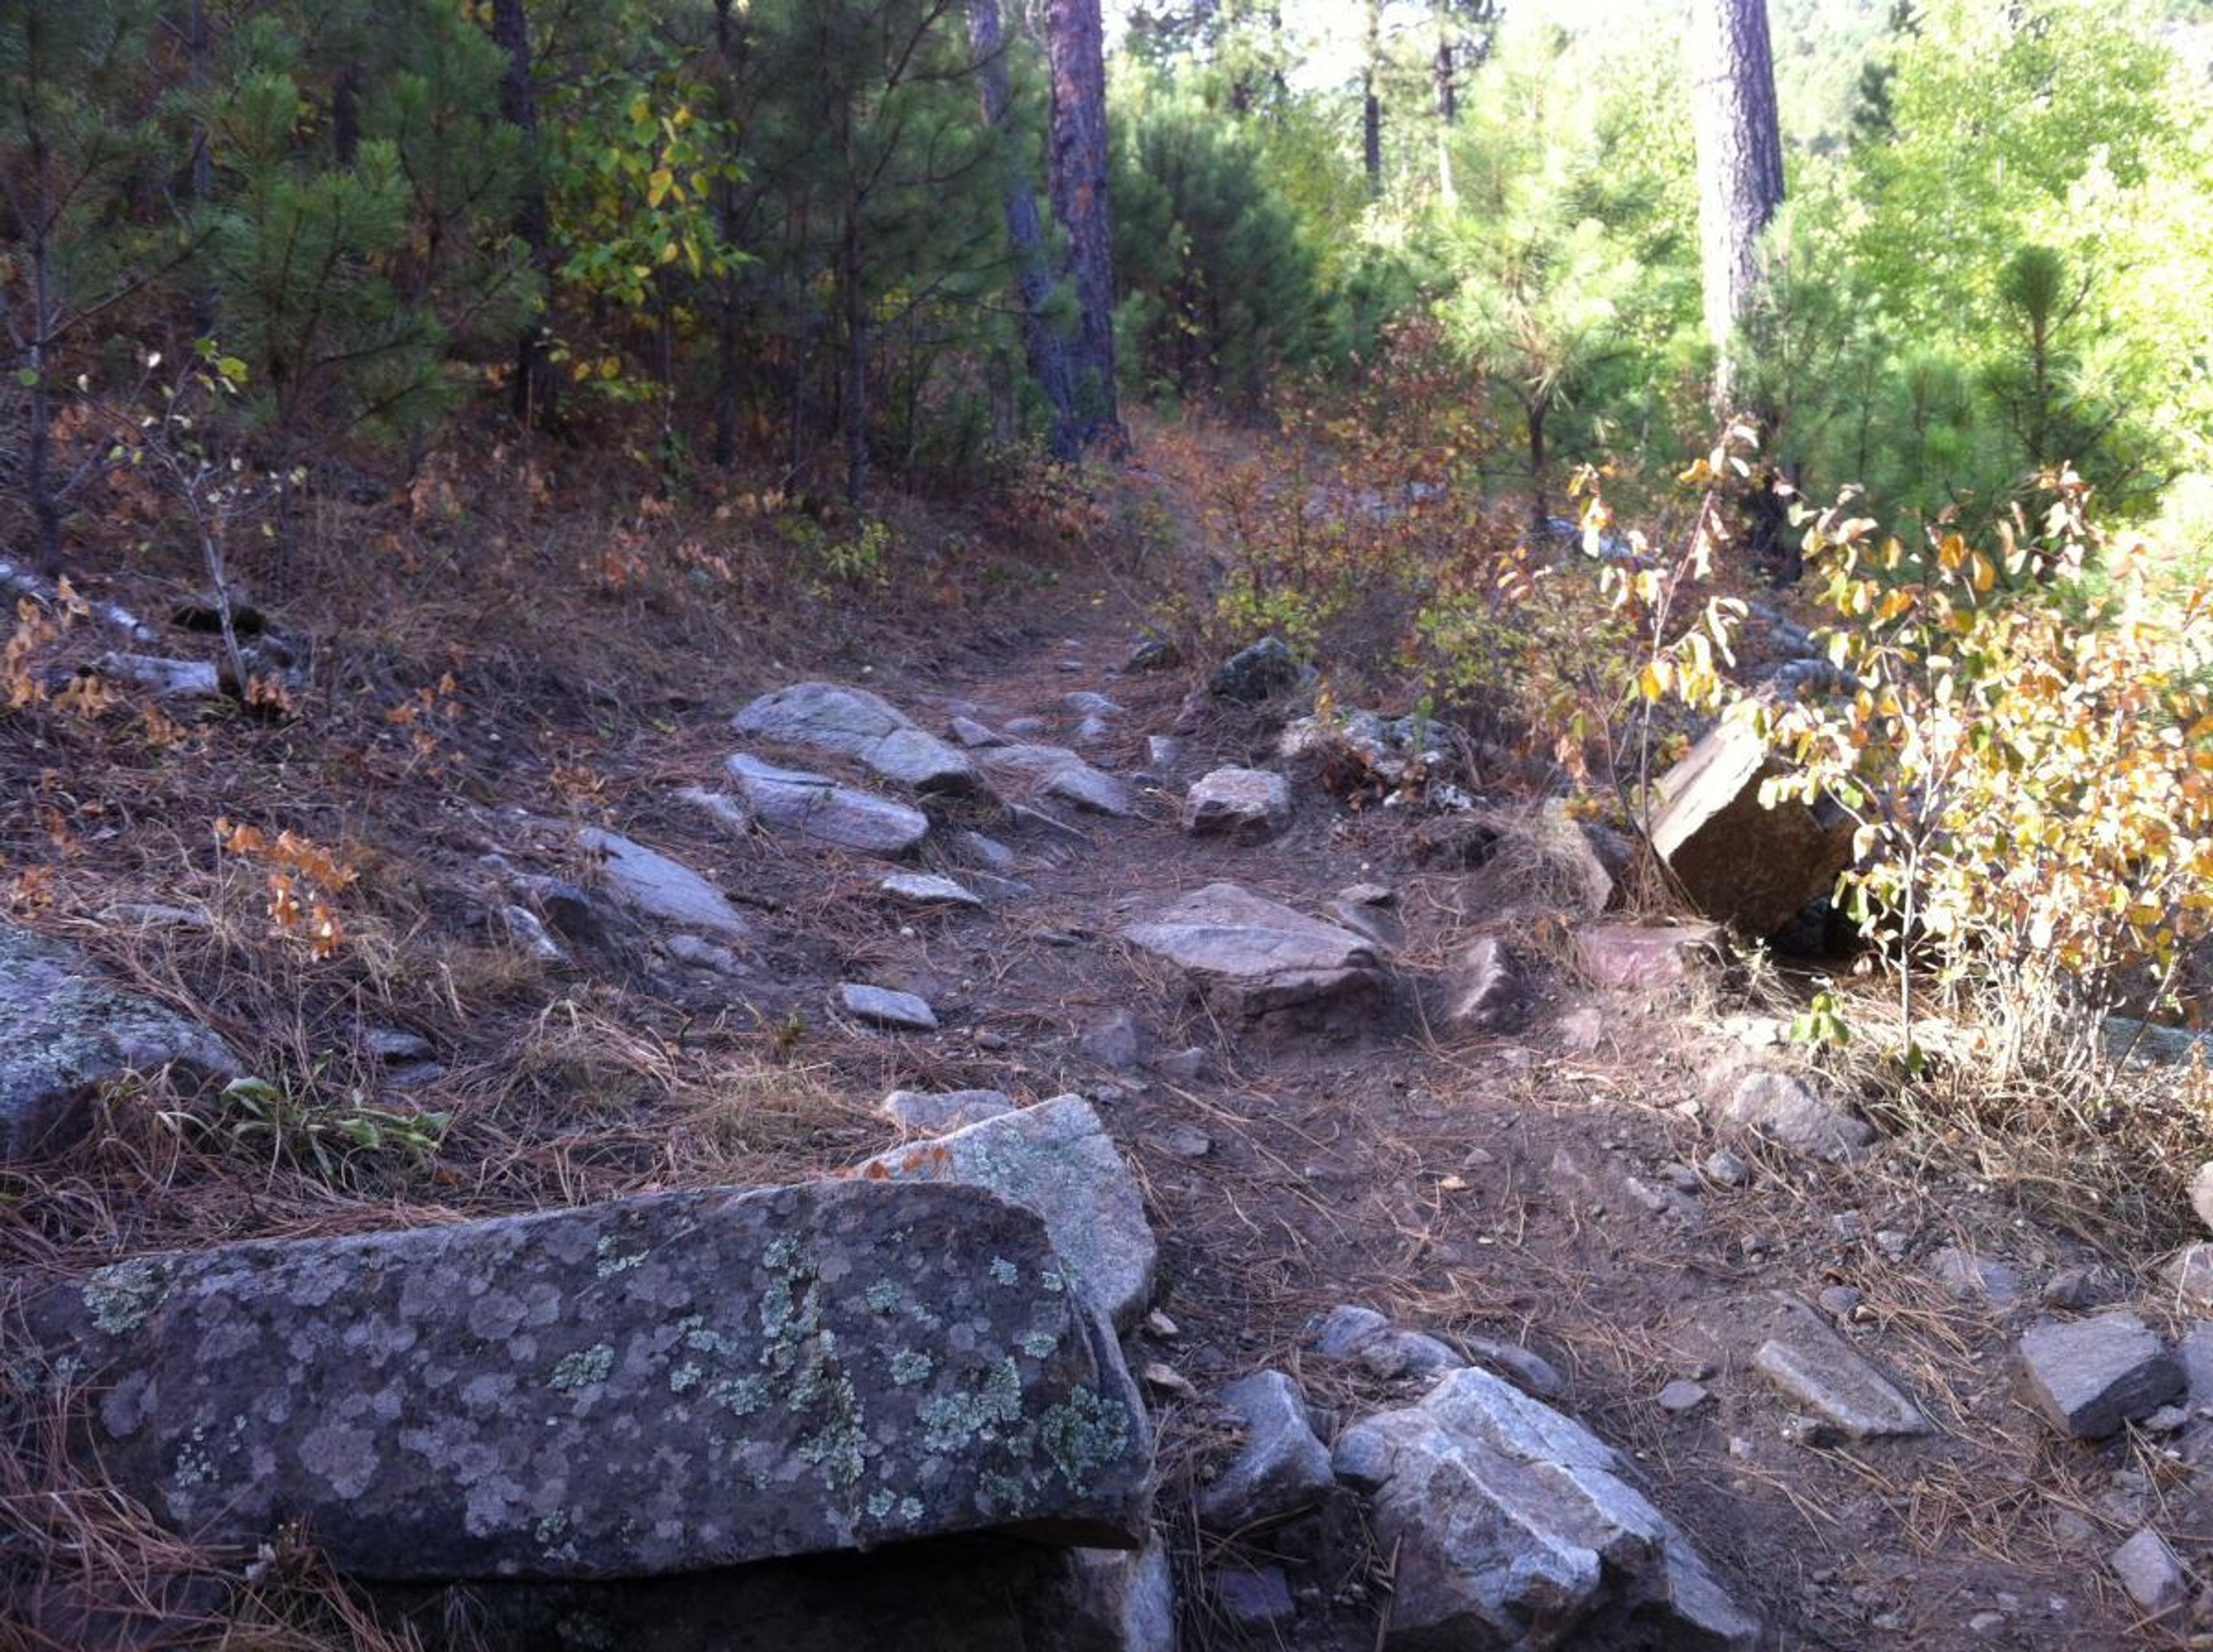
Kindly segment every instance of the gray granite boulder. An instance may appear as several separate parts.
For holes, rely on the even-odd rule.
[[[722,893],[694,869],[617,833],[588,826],[578,832],[578,844],[596,858],[607,893],[616,903],[636,915],[661,924],[711,935],[728,941],[750,941],[754,929]]]
[[[932,1007],[918,995],[864,984],[844,983],[838,988],[839,1002],[844,1010],[864,1023],[900,1031],[930,1032],[937,1030],[939,1023]]]
[[[1271,771],[1227,766],[1210,771],[1188,788],[1184,811],[1184,828],[1193,836],[1221,835],[1238,844],[1259,844],[1277,835],[1290,823],[1293,800],[1288,779]]]
[[[741,735],[857,759],[879,776],[922,793],[965,795],[982,789],[981,777],[971,759],[961,751],[926,731],[882,698],[867,691],[819,681],[790,686],[757,698],[732,718],[731,728]]]
[[[975,909],[985,904],[975,893],[954,880],[939,875],[919,873],[897,873],[881,879],[877,886],[881,892],[902,905],[920,907],[954,906]]]
[[[329,1240],[249,1243],[136,1258],[31,1296],[21,1304],[25,1354],[94,1393],[71,1447],[180,1533],[249,1551],[285,1521],[303,1520],[341,1571],[380,1578],[635,1577],[957,1533],[1005,1528],[1112,1547],[1143,1541],[1150,1458],[1148,1422],[1114,1342],[1085,1304],[1036,1215],[978,1187],[853,1181],[654,1195],[553,1213]]]
[[[1576,966],[1596,984],[1632,991],[1661,992],[1677,986],[1709,967],[1720,954],[1721,930],[1715,925],[1649,926],[1626,924],[1601,924],[1575,933],[1573,948]]]
[[[1333,1459],[1338,1477],[1372,1497],[1371,1526],[1383,1546],[1397,1545],[1398,1564],[1387,1647],[1539,1649],[1570,1646],[1650,1645],[1686,1649],[1750,1649],[1759,1625],[1734,1605],[1679,1527],[1631,1484],[1621,1457],[1582,1425],[1488,1373],[1468,1369],[1447,1375],[1417,1405],[1369,1417],[1341,1436]]]
[[[2134,1314],[2115,1312],[2074,1321],[2046,1323],[2032,1327],[2020,1340],[2019,1355],[2022,1393],[2029,1404],[2064,1433],[2078,1439],[2103,1439],[2119,1432],[2126,1422],[2146,1414],[2186,1391],[2187,1379],[2182,1365],[2166,1351],[2158,1335]]]
[[[1333,1460],[1339,1478],[1372,1497],[1371,1525],[1382,1545],[1397,1545],[1398,1565],[1387,1647],[1539,1649],[1569,1646],[1649,1645],[1686,1649],[1750,1649],[1759,1626],[1733,1604],[1681,1531],[1629,1483],[1623,1460],[1583,1426],[1487,1373],[1467,1369],[1446,1375],[1417,1405],[1369,1417],[1340,1436]]]
[[[111,982],[75,947],[13,924],[0,923],[0,1164],[64,1146],[83,1131],[86,1104],[101,1086],[132,1073],[153,1074],[170,1066],[202,1077],[229,1079],[241,1070],[236,1055],[209,1028]]]
[[[1295,1514],[1321,1502],[1334,1484],[1329,1453],[1314,1432],[1298,1384],[1283,1372],[1264,1369],[1225,1388],[1221,1401],[1238,1416],[1245,1429],[1244,1440],[1218,1477],[1198,1492],[1196,1504],[1202,1521],[1217,1531],[1235,1531]]]
[[[1229,657],[1213,673],[1209,681],[1209,692],[1216,697],[1253,705],[1297,687],[1301,680],[1301,669],[1287,645],[1273,636],[1263,638]]]
[[[978,1186],[1034,1211],[1043,1219],[1079,1290],[1102,1316],[1125,1329],[1143,1313],[1151,1295],[1158,1253],[1138,1185],[1091,1106],[1080,1096],[1070,1094],[985,1119],[934,1139],[914,1142],[873,1157],[851,1173],[864,1178],[949,1182]]]
[[[1812,1312],[1795,1303],[1773,1337],[1761,1343],[1753,1354],[1753,1366],[1787,1398],[1855,1441],[1927,1434],[1930,1425],[1914,1402]]]
[[[1839,1164],[1865,1155],[1880,1140],[1875,1130],[1801,1075],[1777,1069],[1757,1068],[1743,1071],[1728,1082],[1717,1111],[1723,1121],[1754,1131],[1796,1153]]]
[[[1184,969],[1212,1006],[1235,1019],[1324,1025],[1354,1031],[1375,1017],[1386,995],[1387,974],[1368,939],[1229,883],[1215,883],[1181,897],[1122,933],[1130,942]]]
[[[1135,813],[1135,797],[1126,783],[1100,770],[1069,748],[1039,744],[1012,744],[985,749],[978,754],[994,780],[1029,795],[1061,802],[1084,811],[1123,819]]]
[[[1003,1092],[988,1089],[971,1089],[934,1093],[898,1089],[888,1094],[880,1104],[880,1110],[904,1130],[923,1134],[941,1134],[1016,1110],[1015,1099]]]
[[[930,821],[918,809],[838,783],[820,774],[777,767],[744,753],[729,759],[727,766],[758,818],[773,830],[789,832],[822,843],[887,857],[896,857],[911,852],[930,832]]]

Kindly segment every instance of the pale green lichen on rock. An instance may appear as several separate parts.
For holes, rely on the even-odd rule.
[[[670,1393],[680,1395],[688,1392],[704,1379],[704,1371],[697,1362],[688,1361],[671,1371],[668,1384]]]
[[[1040,1330],[1029,1332],[1021,1338],[1020,1345],[1023,1352],[1032,1358],[1041,1361],[1050,1357],[1059,1344],[1058,1333]]]
[[[1086,1387],[1072,1389],[1068,1400],[1048,1410],[1041,1422],[1044,1448],[1071,1488],[1080,1488],[1097,1471],[1120,1462],[1131,1444],[1131,1417],[1125,1407]]]
[[[617,1238],[611,1234],[601,1238],[595,1247],[597,1278],[603,1281],[641,1265],[647,1259],[647,1253],[643,1251],[626,1255],[619,1253]]]
[[[889,1359],[889,1370],[892,1381],[896,1387],[906,1387],[928,1380],[935,1369],[936,1362],[930,1355],[916,1349],[903,1349],[894,1351]]]
[[[899,1307],[904,1294],[897,1284],[887,1279],[878,1281],[870,1286],[864,1297],[867,1306],[876,1313],[889,1314]]]
[[[615,1350],[611,1344],[602,1344],[564,1356],[556,1365],[548,1380],[548,1387],[564,1392],[603,1382],[613,1369]]]
[[[166,1293],[168,1282],[165,1271],[153,1261],[140,1258],[104,1267],[86,1277],[82,1288],[82,1300],[97,1329],[109,1335],[122,1335],[137,1329],[160,1304]]]
[[[994,1258],[988,1265],[991,1277],[999,1284],[1012,1288],[1020,1283],[1020,1270],[1012,1263],[1003,1258]]]
[[[998,1430],[1021,1419],[1022,1395],[1020,1372],[1010,1356],[994,1368],[979,1391],[939,1394],[922,1409],[924,1447],[935,1453],[959,1452],[977,1439],[997,1439]]]

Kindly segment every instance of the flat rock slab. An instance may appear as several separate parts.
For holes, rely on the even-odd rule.
[[[1128,783],[1100,770],[1069,748],[1039,744],[1011,744],[985,749],[977,754],[994,780],[1082,810],[1114,818],[1125,818],[1135,813],[1135,797]]]
[[[1289,824],[1293,808],[1289,781],[1275,771],[1227,766],[1212,771],[1192,783],[1187,791],[1184,811],[1184,828],[1193,836],[1220,835],[1239,844],[1260,844],[1277,835]]]
[[[880,1105],[880,1111],[904,1129],[927,1134],[942,1134],[1015,1111],[1017,1104],[1011,1095],[988,1088],[930,1093],[899,1089],[889,1093]]]
[[[1360,1016],[1380,1006],[1387,980],[1376,952],[1366,938],[1227,882],[1208,885],[1180,899],[1122,933],[1130,942],[1186,970],[1216,1008],[1247,1021],[1292,1013],[1297,1019],[1344,1011]]]
[[[920,907],[948,905],[978,909],[985,904],[979,896],[954,880],[937,875],[900,872],[883,878],[877,886],[881,892],[900,904]]]
[[[916,995],[863,984],[845,983],[839,987],[839,1001],[845,1010],[863,1022],[897,1030],[925,1032],[936,1030],[940,1023],[930,1003]]]
[[[1000,1527],[1117,1547],[1143,1541],[1150,1457],[1148,1423],[1117,1348],[1071,1284],[1037,1216],[978,1187],[856,1182],[654,1195],[555,1213],[332,1240],[250,1243],[134,1259],[32,1296],[22,1305],[28,1340],[55,1378],[90,1383],[99,1396],[72,1445],[180,1534],[249,1551],[285,1521],[303,1518],[338,1570],[377,1578],[633,1577]]]
[[[91,960],[72,945],[0,922],[0,1164],[66,1145],[82,1132],[87,1102],[101,1086],[131,1073],[153,1073],[170,1065],[202,1076],[229,1079],[241,1070],[236,1054],[209,1028],[105,978]]]
[[[1739,723],[1726,721],[1698,741],[1686,756],[1659,779],[1649,835],[1654,847],[1698,911],[1754,940],[1782,930],[1810,900],[1829,890],[1850,860],[1852,821],[1832,806],[1814,808],[1793,801],[1763,808],[1759,796],[1761,782],[1777,771],[1759,736]]]
[[[1143,1313],[1151,1296],[1158,1253],[1139,1186],[1090,1104],[1072,1094],[981,1120],[948,1134],[890,1150],[865,1162],[850,1173],[864,1178],[949,1182],[976,1186],[1038,1213],[1079,1289],[1103,1318],[1125,1329]]]
[[[795,685],[760,696],[733,716],[730,728],[741,735],[855,759],[880,776],[922,793],[965,795],[982,789],[981,777],[972,761],[961,751],[924,730],[884,698],[867,691],[828,683],[811,682]]]
[[[1856,1440],[1917,1436],[1930,1430],[1917,1405],[1809,1310],[1801,1309],[1785,1319],[1777,1335],[1760,1344],[1753,1356],[1753,1366],[1789,1400]]]
[[[2102,1439],[2119,1432],[2126,1422],[2147,1414],[2184,1392],[2186,1380],[2181,1364],[2166,1351],[2158,1335],[2133,1313],[2111,1313],[2083,1320],[2038,1325],[2022,1335],[2019,1347],[2022,1393],[2028,1403],[2063,1432],[2079,1439]]]
[[[1220,1399],[1240,1417],[1245,1429],[1244,1441],[1219,1476],[1199,1491],[1196,1503],[1201,1521],[1216,1531],[1235,1531],[1299,1512],[1320,1502],[1335,1484],[1329,1453],[1314,1432],[1298,1384],[1283,1372],[1269,1369],[1257,1372],[1224,1389]]]
[[[598,859],[609,895],[620,905],[643,918],[734,941],[750,941],[754,929],[722,892],[694,869],[617,833],[587,826],[577,832],[579,844]]]
[[[1333,1459],[1338,1477],[1372,1497],[1371,1525],[1385,1552],[1395,1545],[1398,1560],[1387,1646],[1414,1649],[1454,1647],[1527,1649],[1630,1645],[1691,1649],[1751,1649],[1760,1626],[1733,1604],[1681,1530],[1629,1483],[1622,1459],[1582,1425],[1486,1372],[1463,1369],[1442,1378],[1419,1405],[1366,1418],[1340,1436]]]
[[[931,825],[927,816],[916,808],[838,783],[820,774],[777,767],[742,753],[728,759],[727,767],[758,817],[771,828],[792,832],[826,844],[885,857],[896,857],[911,852],[927,837]]]
[[[1722,936],[1717,925],[1648,926],[1606,924],[1576,932],[1573,942],[1576,964],[1596,984],[1631,991],[1661,991],[1680,984],[1718,958]]]

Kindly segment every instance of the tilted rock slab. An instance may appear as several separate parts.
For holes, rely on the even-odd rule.
[[[1372,1497],[1372,1527],[1386,1551],[1395,1544],[1398,1560],[1387,1648],[1470,1649],[1648,1645],[1681,1649],[1750,1649],[1759,1626],[1733,1604],[1679,1527],[1624,1478],[1621,1458],[1581,1424],[1485,1372],[1464,1369],[1444,1376],[1418,1405],[1366,1418],[1340,1436],[1333,1460],[1338,1477]]]
[[[339,1570],[373,1578],[601,1578],[648,1576],[990,1528],[1125,1548],[1144,1540],[1151,1443],[1143,1406],[1111,1336],[1087,1308],[1037,1216],[977,1187],[856,1182],[654,1195],[549,1214],[331,1240],[251,1243],[131,1259],[24,1301],[29,1341],[52,1375],[94,1393],[72,1448],[183,1535],[248,1550],[285,1521],[302,1518]]]
[[[730,727],[741,735],[855,759],[881,777],[924,793],[964,795],[983,789],[980,774],[966,753],[923,728],[881,697],[863,690],[821,682],[796,684],[760,696],[733,716]]]
[[[1102,771],[1068,748],[1040,744],[1012,744],[986,749],[977,753],[995,780],[1086,811],[1114,818],[1125,818],[1135,813],[1135,797],[1127,783]]]
[[[1754,940],[1775,934],[1810,900],[1829,890],[1850,858],[1852,821],[1832,806],[1814,808],[1794,801],[1764,808],[1759,799],[1760,783],[1777,771],[1759,736],[1739,722],[1723,722],[1656,782],[1657,802],[1649,828],[1654,848],[1699,911]]]
[[[1387,986],[1385,972],[1369,939],[1225,881],[1204,886],[1123,931],[1125,940],[1186,970],[1216,1009],[1247,1021],[1294,1011],[1295,1019],[1378,1009]]]
[[[744,753],[728,759],[726,765],[753,810],[771,829],[791,832],[830,844],[887,857],[898,857],[912,850],[928,836],[931,823],[921,810],[838,783],[826,776],[772,765]]]
[[[12,924],[0,923],[0,1164],[66,1145],[82,1132],[85,1104],[101,1086],[131,1073],[151,1073],[171,1065],[218,1079],[235,1076],[241,1069],[235,1053],[209,1028],[109,981],[76,947]]]
[[[1293,800],[1288,779],[1275,771],[1228,766],[1209,772],[1188,788],[1184,813],[1185,829],[1192,835],[1222,834],[1240,844],[1259,844],[1280,833],[1290,823]]]
[[[729,898],[695,869],[621,835],[594,827],[585,827],[577,833],[580,845],[597,858],[609,893],[618,904],[643,917],[737,942],[753,939],[753,927],[735,907]]]
[[[852,1173],[864,1178],[954,1182],[979,1186],[1037,1213],[1073,1276],[1072,1283],[1103,1318],[1125,1329],[1144,1311],[1153,1290],[1157,1251],[1139,1186],[1091,1105],[1080,1095],[1070,1094],[980,1120],[942,1136],[893,1149],[865,1162]]]

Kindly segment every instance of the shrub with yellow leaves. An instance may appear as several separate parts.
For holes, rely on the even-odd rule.
[[[1939,527],[1911,550],[1844,502],[1814,519],[1806,544],[1833,623],[1816,634],[1849,686],[1838,698],[1749,708],[1753,721],[1790,768],[1765,788],[1769,798],[1830,796],[1859,822],[1846,892],[1866,932],[1882,938],[1897,968],[1910,1061],[1917,968],[1948,1003],[2003,1037],[1979,1053],[1997,1083],[2088,1052],[2106,1011],[2128,997],[2169,1000],[2186,949],[2213,930],[2213,680],[2209,680],[2209,589],[2174,585],[2149,546],[2109,544],[2085,516],[2086,485],[2067,471],[2043,479],[2053,502],[2036,523],[2017,509],[1988,552]]]

